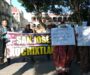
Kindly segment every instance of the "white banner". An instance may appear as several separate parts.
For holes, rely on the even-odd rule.
[[[74,31],[72,27],[68,27],[64,28],[53,28],[51,31],[51,36],[52,46],[59,45],[75,45],[75,40]]]
[[[37,55],[43,55],[52,54],[52,50],[53,50],[51,46],[50,36],[51,35],[47,33],[41,34],[31,34],[33,33],[29,34],[24,34],[16,32],[8,32],[8,39],[11,41],[6,44],[7,58],[18,57],[22,56]]]

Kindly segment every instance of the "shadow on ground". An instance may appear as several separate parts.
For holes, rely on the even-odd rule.
[[[48,58],[45,56],[36,56],[34,57],[35,61],[31,61],[30,57],[23,57],[11,59],[10,61],[0,65],[0,70],[1,70],[8,67],[9,66],[10,66],[15,63],[17,63],[28,62],[26,64],[21,67],[18,71],[13,74],[14,75],[21,75],[25,72],[31,69],[31,68],[35,68],[36,73],[34,74],[37,75],[44,75],[42,74],[47,73],[53,70],[55,70],[55,68],[52,63],[51,59],[48,57]]]
[[[23,61],[23,58],[16,58],[11,60],[10,64],[8,63],[7,62],[1,65],[0,66],[0,70],[5,68],[16,62],[16,63],[20,63],[24,61],[27,62],[26,64],[21,67],[18,71],[13,74],[14,75],[22,75],[27,71],[33,68],[35,69],[35,74],[32,75],[46,75],[51,72],[54,71],[55,71],[55,66],[54,66],[52,61],[50,58],[48,61],[47,57],[43,56],[39,56],[38,58],[37,56],[35,57],[34,58],[35,61],[31,61],[29,57],[24,59]],[[71,64],[70,69],[70,73],[68,74],[73,75],[80,75],[80,71],[79,64],[77,64],[77,63],[73,61]],[[52,75],[51,73],[50,75]],[[53,73],[53,75],[54,75],[54,74]],[[55,73],[55,75],[56,75],[56,74]]]

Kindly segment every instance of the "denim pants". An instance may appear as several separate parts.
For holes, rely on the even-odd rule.
[[[3,58],[4,58],[4,54],[6,46],[5,39],[0,39],[0,57]]]

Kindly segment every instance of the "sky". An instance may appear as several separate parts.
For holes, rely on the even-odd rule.
[[[30,14],[26,12],[25,8],[22,6],[20,5],[22,4],[17,1],[19,0],[12,0],[12,5],[18,8],[18,9],[23,11],[25,19],[26,19],[30,22],[31,21],[29,16]]]
[[[18,1],[19,0],[12,0],[12,5],[23,11],[25,19],[27,19],[30,23],[31,19],[30,17],[31,15],[31,14],[26,12],[25,8],[22,6],[21,5]],[[63,13],[71,13],[71,12],[68,7],[62,7],[63,9]]]
[[[26,12],[24,7],[22,6],[21,5],[18,1],[19,0],[12,0],[12,4],[16,7],[25,12]]]
[[[21,5],[17,0],[12,0],[12,4],[20,9],[25,13],[26,13],[26,11],[24,7],[22,6]],[[63,12],[65,12],[69,11],[69,8],[67,7],[61,7],[63,8]]]

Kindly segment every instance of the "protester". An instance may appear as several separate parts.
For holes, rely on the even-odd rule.
[[[36,33],[46,33],[46,31],[45,27],[39,24],[36,29]]]
[[[26,26],[23,32],[24,33],[33,33],[33,31],[30,27],[30,24],[26,25]]]
[[[71,62],[73,58],[73,46],[55,46],[53,49],[53,58],[56,69],[56,70],[58,74],[59,75],[68,75],[70,64],[71,66]]]
[[[58,27],[54,24],[49,24],[47,27],[47,33],[51,33],[51,29],[53,28],[55,28]]]
[[[53,61],[56,68],[56,70],[58,74],[59,75],[69,75],[69,71],[71,63],[72,59],[73,61],[74,55],[74,48],[75,50],[74,46],[67,45],[69,46],[65,45],[55,45],[57,46],[53,46]],[[63,27],[65,27],[64,25]]]
[[[80,55],[80,71],[81,75],[87,75],[90,71],[90,47],[88,46],[79,46],[78,48]]]
[[[30,24],[26,25],[25,29],[24,29],[23,33],[34,33],[30,26]],[[35,62],[34,57],[32,56],[30,56],[31,61],[34,62]],[[28,58],[24,58],[24,62],[26,59]]]
[[[8,32],[10,28],[8,30],[7,26],[8,24],[6,19],[3,19],[2,21],[2,25],[0,29],[2,31],[0,31],[2,35],[1,36],[3,46],[0,52],[0,63],[4,63],[4,56],[6,45],[7,42],[9,42],[9,40],[6,34],[7,34],[7,30]]]
[[[35,30],[36,33],[46,33],[47,31],[46,32],[46,27],[43,26],[39,24]],[[47,59],[50,60],[50,56],[51,55],[47,54]]]
[[[31,27],[31,28],[33,31],[33,33],[37,33],[36,32],[37,27],[34,23]]]

